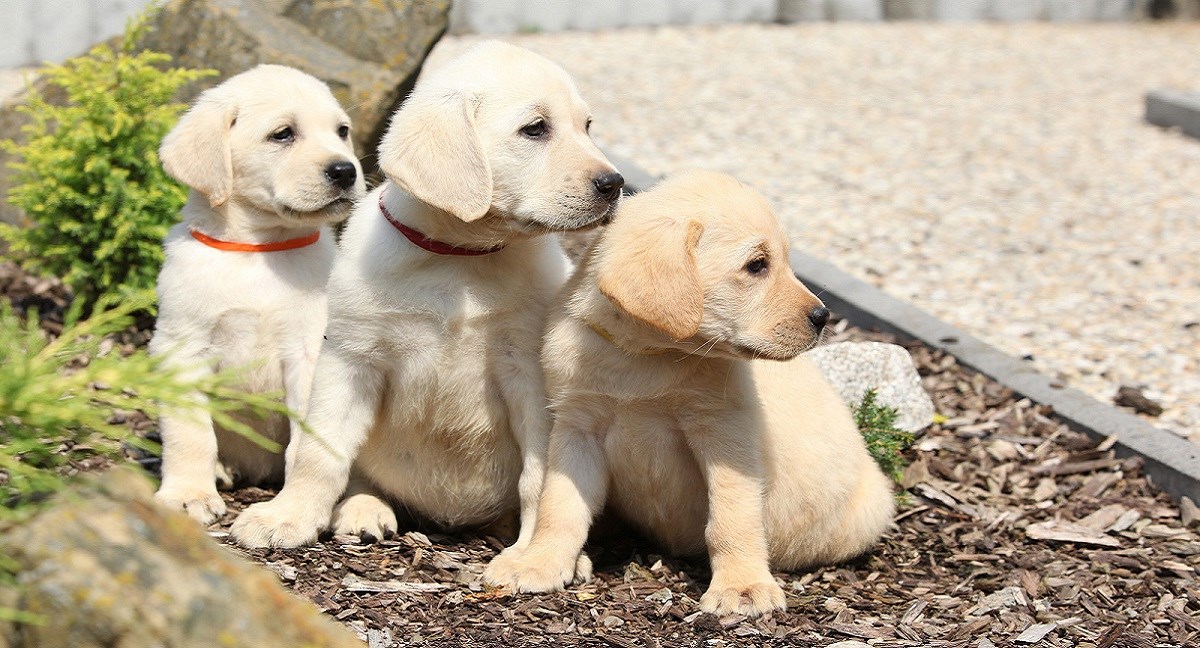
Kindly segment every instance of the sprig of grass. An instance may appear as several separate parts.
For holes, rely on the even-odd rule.
[[[7,304],[0,305],[0,421],[0,499],[6,505],[0,509],[0,520],[21,515],[29,506],[62,489],[66,482],[63,471],[72,462],[93,456],[120,457],[122,442],[156,451],[155,445],[132,434],[113,414],[137,410],[155,419],[165,409],[188,411],[202,407],[219,426],[244,435],[268,449],[278,451],[280,446],[256,433],[251,426],[238,418],[248,412],[261,416],[273,414],[291,415],[277,393],[248,393],[242,390],[243,374],[236,371],[206,372],[198,378],[192,367],[178,367],[140,350],[124,357],[104,345],[104,339],[129,327],[133,314],[148,308],[154,297],[144,292],[124,298],[119,304],[104,303],[87,321],[78,319],[84,304],[77,300],[68,311],[62,333],[51,341],[39,327],[36,313],[21,320]]]
[[[872,388],[865,392],[861,401],[854,409],[853,414],[855,423],[865,440],[868,450],[885,474],[899,482],[907,463],[902,453],[914,442],[913,434],[894,426],[899,413],[895,408],[877,403],[877,392]]]

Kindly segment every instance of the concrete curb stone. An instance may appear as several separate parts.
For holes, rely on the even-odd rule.
[[[1145,98],[1146,122],[1163,127],[1179,127],[1185,134],[1200,139],[1200,93],[1187,93],[1170,90],[1161,89],[1148,92]]]

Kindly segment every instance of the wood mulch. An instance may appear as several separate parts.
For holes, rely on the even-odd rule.
[[[1183,526],[1179,508],[1143,477],[1140,459],[1116,459],[1110,439],[1099,442],[1067,429],[1048,408],[1019,398],[985,377],[958,365],[952,355],[906,342],[943,420],[922,434],[907,455],[912,462],[903,479],[908,491],[893,528],[870,554],[850,563],[804,572],[775,574],[788,593],[789,610],[758,619],[700,614],[697,603],[710,575],[703,561],[674,559],[614,520],[600,520],[587,548],[597,567],[594,582],[551,595],[515,595],[480,584],[482,568],[504,545],[496,538],[469,532],[449,534],[426,529],[367,544],[355,537],[334,537],[302,549],[237,551],[275,571],[289,588],[360,633],[372,648],[397,645],[453,646],[534,645],[635,647],[818,646],[851,639],[877,646],[1078,646],[1086,648],[1200,647],[1200,536]],[[0,292],[39,306],[63,307],[48,288],[8,274],[0,263]],[[246,505],[272,497],[270,490],[247,488],[225,494],[231,510],[210,532],[228,544],[227,527]],[[896,340],[838,324],[829,340]]]
[[[276,571],[287,585],[365,636],[370,646],[536,645],[642,647],[676,646],[821,645],[857,639],[875,646],[1071,646],[1109,648],[1200,645],[1200,537],[1182,526],[1179,509],[1141,475],[1141,459],[1115,459],[1109,439],[1100,443],[1067,429],[1050,411],[957,364],[952,355],[906,343],[945,422],[932,426],[909,451],[908,492],[895,526],[871,554],[853,562],[807,572],[775,574],[788,593],[789,610],[759,619],[701,614],[697,604],[710,576],[704,562],[671,558],[614,520],[604,520],[586,549],[596,563],[596,581],[552,595],[512,595],[480,584],[481,569],[504,545],[494,537],[414,531],[369,545],[354,537],[335,537],[305,549],[238,551]],[[222,539],[237,510],[273,494],[263,489],[244,489],[227,495],[231,511],[213,530]],[[840,325],[831,339],[896,340]]]

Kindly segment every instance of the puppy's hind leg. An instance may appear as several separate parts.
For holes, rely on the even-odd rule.
[[[351,477],[345,496],[335,509],[333,516],[332,527],[335,534],[358,535],[364,542],[371,543],[393,536],[399,527],[394,509],[380,496],[375,488],[365,477],[354,473]]]

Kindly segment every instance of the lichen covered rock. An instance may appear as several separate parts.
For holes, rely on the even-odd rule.
[[[74,648],[178,646],[249,647],[271,646],[362,647],[352,632],[316,611],[312,604],[285,592],[274,573],[246,562],[215,542],[185,515],[156,506],[148,479],[131,469],[116,469],[59,497],[57,501],[31,519],[6,530],[0,538],[0,551],[18,566],[16,586],[0,586],[0,602],[19,611],[41,616],[39,624],[0,623],[0,647],[69,646]]]

